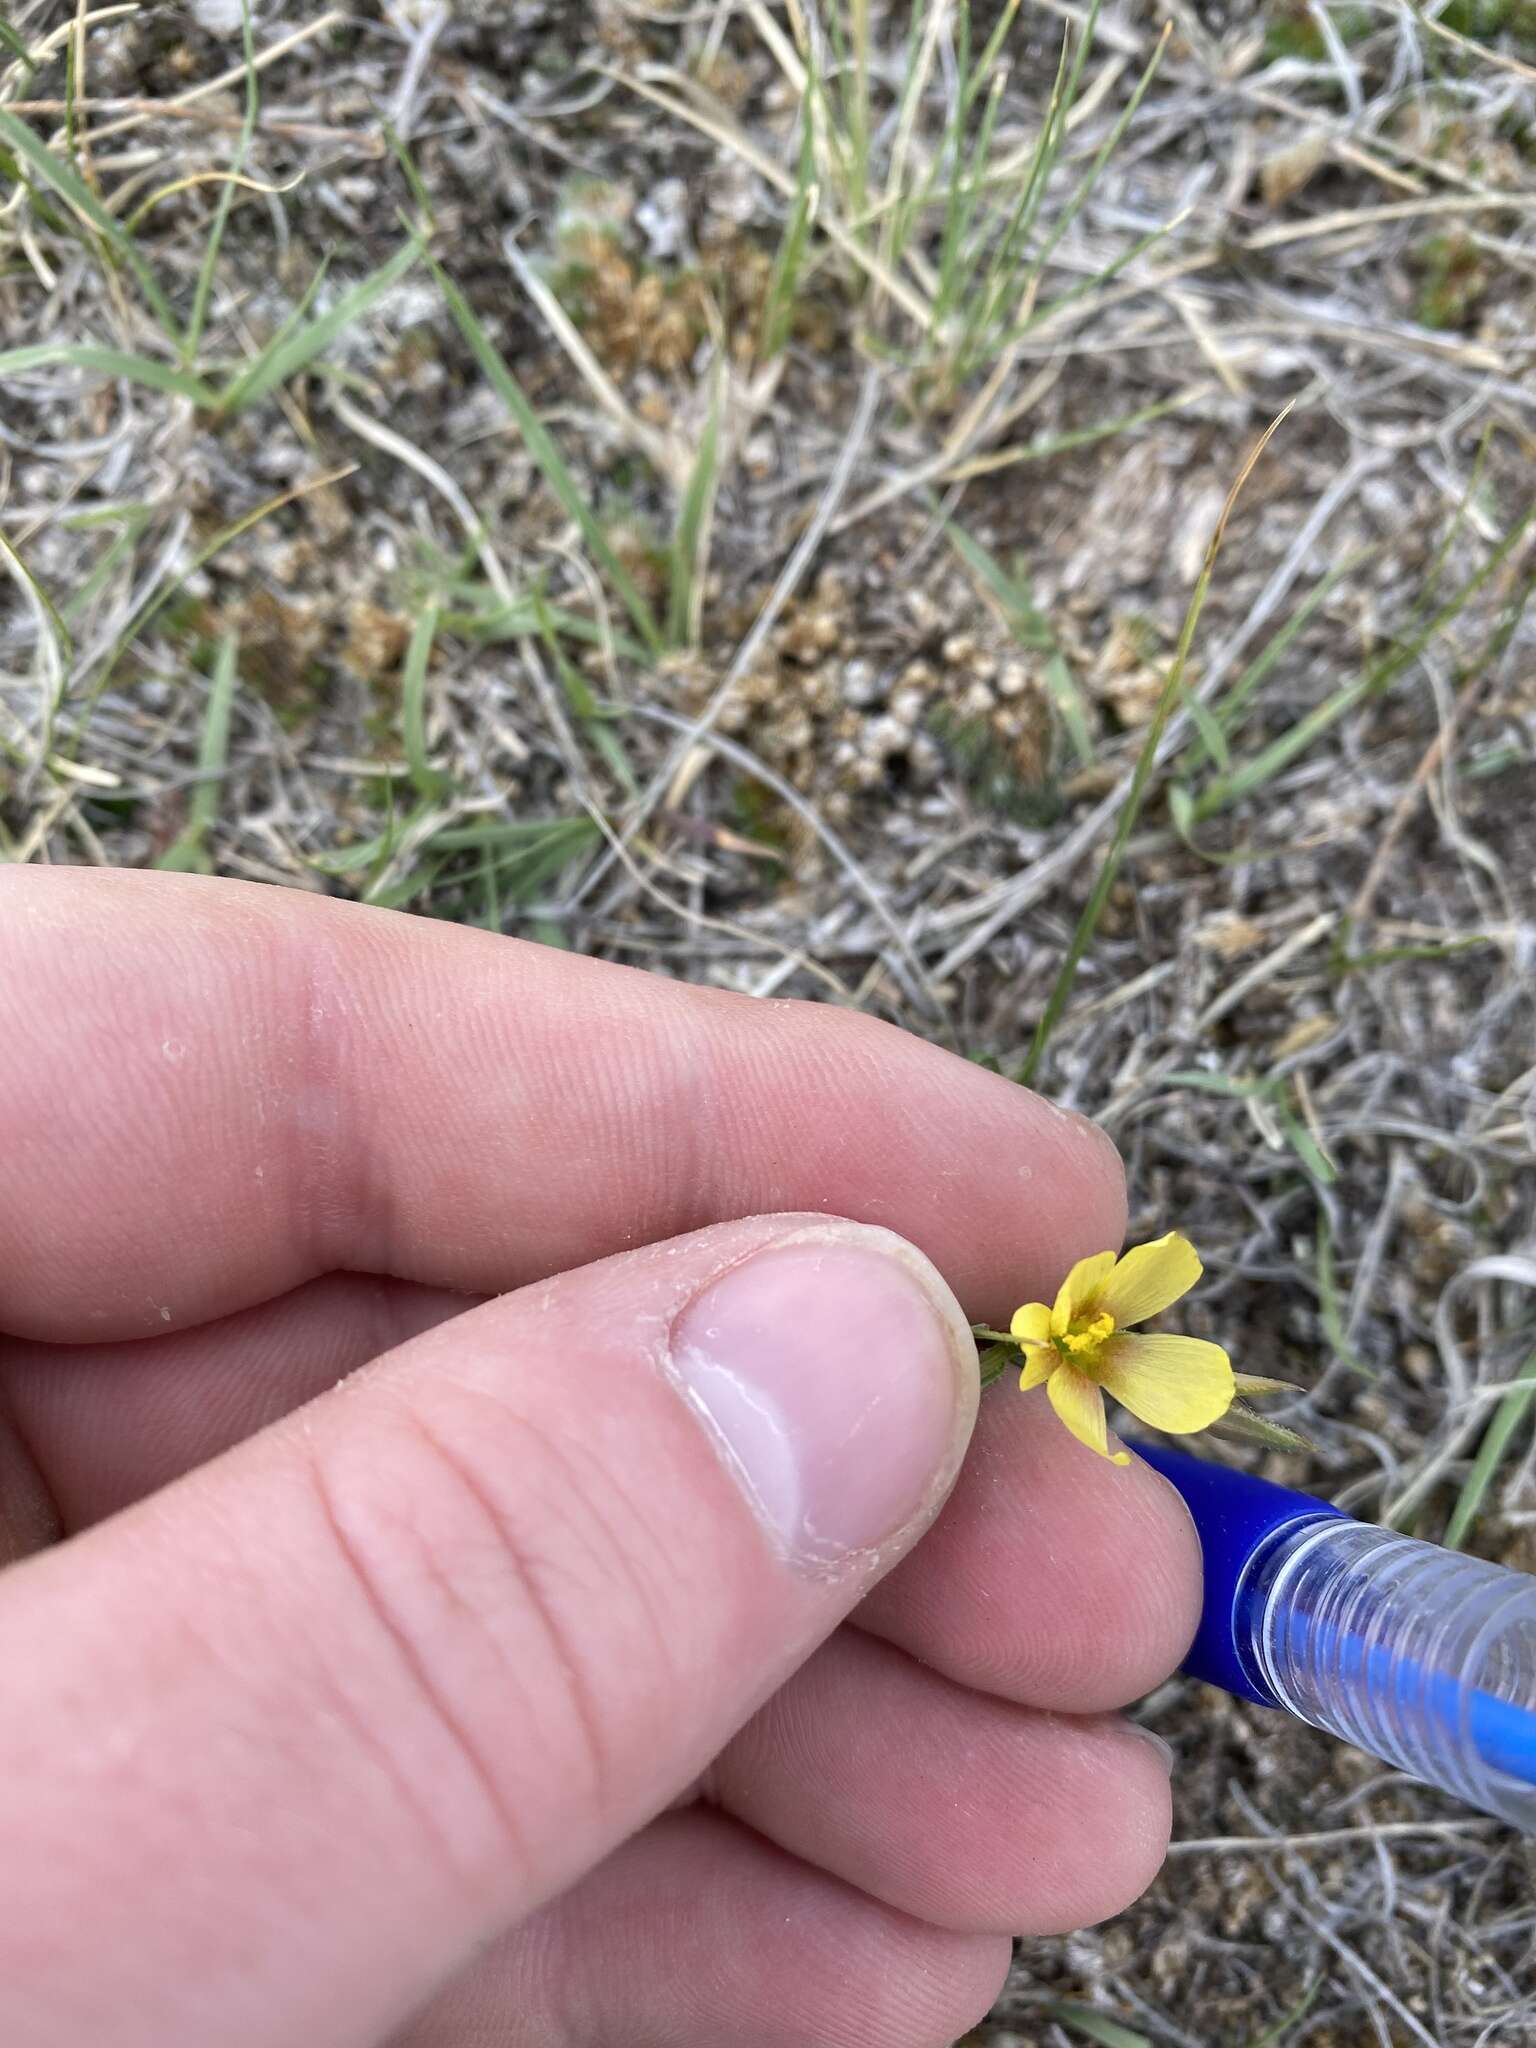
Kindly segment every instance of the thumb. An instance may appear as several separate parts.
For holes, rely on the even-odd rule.
[[[28,1677],[0,1703],[0,2033],[13,2048],[89,2040],[108,2048],[216,2037],[225,2048],[371,2041],[397,2023],[472,1947],[569,1884],[675,1796],[928,1523],[951,1483],[976,1411],[975,1355],[960,1308],[923,1256],[886,1232],[814,1216],[727,1224],[576,1271],[481,1306],[419,1337],[224,1459],[0,1581],[0,1666]]]

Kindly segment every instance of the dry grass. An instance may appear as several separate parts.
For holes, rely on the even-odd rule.
[[[1209,1261],[1202,1310],[1255,1371],[1301,1382],[1316,1458],[1270,1468],[1431,1536],[1444,1533],[1502,1390],[1536,1349],[1531,965],[1536,634],[1526,616],[1536,415],[1536,55],[1526,6],[1244,6],[1140,10],[1100,18],[1049,162],[1038,154],[1071,1],[1026,0],[970,103],[952,7],[905,44],[906,8],[872,4],[866,49],[826,6],[599,4],[258,10],[259,105],[247,104],[237,8],[88,14],[68,83],[74,6],[21,5],[0,98],[70,174],[61,187],[29,160],[0,217],[0,413],[0,538],[13,601],[0,618],[0,844],[8,858],[182,864],[476,920],[724,987],[857,1003],[1018,1071],[1114,835],[1221,501],[1261,428],[1293,407],[1239,501],[1134,831],[1037,1078],[1107,1121],[1129,1158],[1139,1226],[1187,1226]],[[1107,1930],[1028,1949],[985,2042],[1494,2044],[1536,2039],[1528,1869],[1520,1842],[1318,1737],[1177,1681],[1143,1710],[1181,1751],[1177,1855],[1150,1899]],[[991,326],[944,268],[954,129],[985,138],[966,231],[1005,230],[1038,163],[1038,208]],[[1519,1565],[1536,1563],[1536,1452],[1517,1414],[1468,1498],[1468,1542]],[[1002,15],[976,5],[971,60]]]

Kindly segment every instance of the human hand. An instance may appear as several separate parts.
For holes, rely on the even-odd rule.
[[[0,1915],[0,2036],[10,2048],[342,2048],[342,2043],[919,2048],[952,2040],[993,2001],[1015,1932],[1057,1932],[1117,1911],[1149,1881],[1167,1842],[1166,1764],[1111,1711],[1167,1674],[1194,1628],[1196,1540],[1173,1493],[1142,1464],[1118,1471],[1069,1440],[1037,1395],[989,1395],[958,1483],[931,1530],[975,1418],[975,1362],[964,1316],[996,1320],[1123,1232],[1121,1172],[1106,1140],[1011,1084],[869,1019],[823,1007],[735,999],[492,936],[258,887],[172,877],[0,869],[0,1486]]]

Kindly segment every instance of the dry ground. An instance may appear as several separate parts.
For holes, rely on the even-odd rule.
[[[1258,1371],[1305,1385],[1290,1413],[1315,1455],[1236,1454],[1433,1537],[1465,1497],[1472,1548],[1536,1566],[1536,1475],[1528,1426],[1472,1476],[1497,1391],[1534,1355],[1536,629],[1523,616],[1536,556],[1523,524],[1536,497],[1536,15],[1528,0],[1450,0],[1436,27],[1402,0],[1117,8],[1100,16],[1038,213],[1005,263],[1009,320],[967,353],[943,280],[944,127],[965,79],[955,10],[860,4],[511,0],[255,10],[262,98],[234,188],[244,101],[239,4],[105,6],[75,31],[73,5],[14,7],[0,98],[79,183],[63,191],[6,131],[0,318],[1,370],[0,847],[17,860],[170,862],[477,920],[707,983],[861,1004],[1013,1072],[1024,1059],[1117,825],[1161,695],[1169,711],[1140,818],[1036,1080],[1107,1122],[1128,1156],[1138,1225],[1189,1228],[1209,1263],[1199,1313]],[[1025,1947],[985,2043],[1367,2044],[1536,2042],[1530,1867],[1519,1839],[1301,1729],[1176,1681],[1144,1708],[1180,1752],[1176,1854],[1149,1898],[1105,1930]],[[1075,4],[1024,0],[965,132],[986,134],[972,230],[1020,204]],[[1237,505],[1183,680],[1168,669],[1221,501],[1258,432],[1293,405]],[[569,492],[511,418],[495,349],[551,436]],[[203,331],[177,356],[153,295],[185,326],[225,196]],[[1071,196],[1135,91],[1168,21],[1162,58],[1080,207]],[[807,176],[799,145],[806,94],[818,104]],[[416,235],[464,296],[457,319]],[[973,58],[1000,10],[975,6]]]

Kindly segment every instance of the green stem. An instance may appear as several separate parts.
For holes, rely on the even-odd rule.
[[[1447,1549],[1460,1550],[1471,1529],[1513,1433],[1536,1394],[1536,1354],[1531,1355],[1499,1403],[1489,1423],[1442,1540]]]

